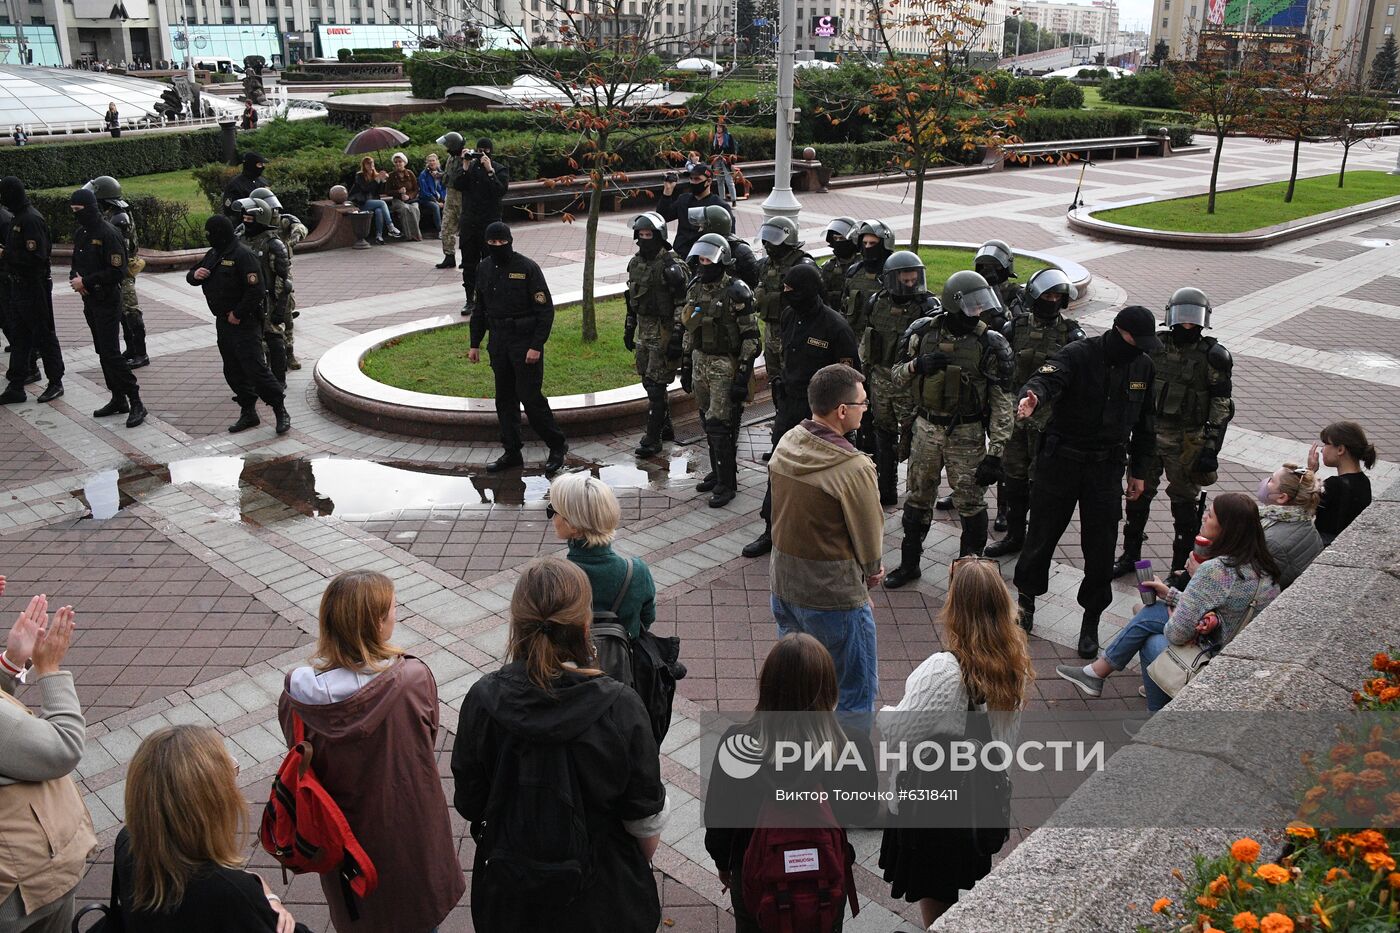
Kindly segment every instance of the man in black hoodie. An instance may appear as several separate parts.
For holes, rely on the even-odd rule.
[[[241,409],[241,416],[228,430],[235,434],[260,424],[255,402],[260,398],[275,412],[277,434],[285,434],[292,426],[284,404],[284,390],[269,368],[264,351],[263,334],[267,289],[258,258],[236,238],[233,222],[227,216],[217,215],[206,221],[205,232],[211,248],[196,267],[187,274],[187,283],[201,287],[216,324],[217,344],[223,363],[225,378]]]
[[[242,222],[242,216],[236,202],[250,197],[255,189],[267,186],[267,182],[263,179],[262,174],[267,161],[255,151],[244,154],[241,172],[230,180],[225,189],[223,196],[223,211],[236,225]]]
[[[0,179],[0,202],[14,216],[4,233],[3,266],[9,280],[10,306],[14,336],[12,340],[10,364],[7,374],[8,387],[0,397],[0,403],[23,402],[28,398],[23,388],[33,371],[33,358],[35,350],[42,357],[48,384],[37,401],[49,402],[63,395],[64,364],[55,326],[51,299],[50,236],[45,219],[33,208],[19,179],[13,176]]]
[[[476,150],[462,152],[461,157],[462,170],[453,183],[461,194],[461,213],[458,231],[458,239],[462,253],[461,266],[466,299],[461,316],[470,317],[474,309],[476,275],[481,258],[489,253],[486,242],[486,228],[502,219],[502,200],[510,181],[508,167],[492,160],[493,141],[484,137],[478,140]]]
[[[106,385],[111,393],[111,400],[92,414],[98,418],[127,413],[127,428],[136,427],[144,421],[147,412],[140,398],[137,380],[128,362],[122,355],[119,335],[123,310],[122,281],[126,278],[127,260],[124,235],[103,218],[95,192],[84,188],[73,192],[69,203],[79,224],[73,235],[73,251],[69,285],[82,299],[84,314],[92,336]]]
[[[713,190],[711,169],[705,162],[696,162],[689,169],[690,189],[679,196],[675,193],[677,181],[667,179],[663,184],[663,193],[656,210],[668,221],[673,220],[677,221],[677,231],[673,241],[673,248],[680,257],[688,258],[692,246],[707,230],[702,221],[693,220],[689,210],[693,208],[704,208],[711,205],[718,206],[730,214],[732,227],[733,212]]]
[[[815,264],[804,262],[790,267],[782,278],[781,344],[782,373],[769,373],[769,383],[780,377],[781,393],[774,396],[776,412],[772,435],[774,448],[786,432],[811,417],[807,385],[817,371],[830,364],[858,365],[859,348],[853,331],[842,315],[824,302],[825,286],[821,272]],[[761,535],[742,549],[743,557],[758,557],[771,551],[771,486],[766,490],[761,512],[766,524]]]

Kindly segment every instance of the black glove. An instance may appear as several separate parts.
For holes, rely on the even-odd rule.
[[[951,359],[948,355],[940,351],[933,351],[917,357],[914,363],[914,371],[921,375],[930,375],[946,368]]]
[[[680,379],[682,390],[688,394],[693,394],[693,373],[691,367],[688,366],[681,369],[680,374]]]
[[[637,325],[637,320],[635,314],[628,314],[625,319],[625,326],[623,339],[624,347],[629,351],[635,351],[636,347],[635,340],[635,333]]]
[[[749,388],[749,378],[752,371],[747,367],[742,367],[737,370],[729,391],[730,399],[735,402],[742,403],[747,399]]]
[[[768,381],[769,388],[774,401],[780,401],[786,398],[785,386],[781,377],[777,376],[771,376]]]
[[[986,455],[978,465],[974,473],[974,483],[979,486],[992,486],[1002,477],[1002,459],[998,456]]]
[[[1200,473],[1213,473],[1218,471],[1218,455],[1216,450],[1210,446],[1206,446],[1201,450],[1196,459],[1193,468],[1193,472]]]

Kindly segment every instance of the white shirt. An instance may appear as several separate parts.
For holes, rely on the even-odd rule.
[[[300,666],[291,673],[288,691],[293,699],[309,705],[326,705],[342,701],[352,696],[371,681],[379,672],[364,670],[360,671],[338,668],[319,673],[311,666]]]

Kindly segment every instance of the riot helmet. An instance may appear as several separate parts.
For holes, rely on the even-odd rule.
[[[444,146],[451,155],[459,155],[464,147],[464,138],[459,132],[447,132],[436,140],[437,144]]]
[[[1210,301],[1203,291],[1193,287],[1182,287],[1174,292],[1166,307],[1165,325],[1172,328],[1185,324],[1192,324],[1201,329],[1209,328],[1212,308]]]
[[[979,318],[984,312],[1002,308],[1001,303],[995,291],[983,276],[973,270],[959,271],[950,276],[944,285],[941,302],[944,312],[959,313],[969,319]]]
[[[854,228],[852,235],[856,244],[859,248],[864,249],[863,237],[869,235],[877,237],[886,252],[893,252],[895,245],[895,236],[893,230],[881,220],[868,220],[860,223]]]
[[[1052,319],[1060,314],[1068,305],[1075,295],[1075,288],[1065,273],[1060,268],[1047,268],[1038,271],[1032,275],[1026,286],[1026,297],[1032,308],[1034,314],[1041,318]]]
[[[111,176],[105,175],[94,178],[87,182],[83,187],[93,192],[99,201],[117,202],[122,208],[127,206],[122,197],[122,189],[118,180]]]
[[[652,231],[654,238],[665,240],[667,232],[667,221],[658,213],[654,211],[649,211],[638,215],[631,220],[631,228],[633,232],[634,240],[640,239],[639,233],[644,230]]]
[[[796,223],[787,217],[775,217],[765,221],[760,228],[759,237],[766,247],[777,246],[795,249],[804,245],[803,241],[799,240],[799,232]]]
[[[269,187],[260,187],[253,190],[248,197],[264,201],[278,213],[282,212],[283,207],[280,201]]]
[[[732,233],[733,223],[730,212],[720,205],[713,204],[700,207],[691,207],[687,209],[687,220],[690,225],[706,234],[712,233],[727,237]]]
[[[992,239],[985,242],[975,253],[974,268],[991,284],[996,285],[1015,277],[1014,266],[1014,254],[1004,241]]]
[[[924,293],[926,289],[926,275],[924,263],[916,253],[908,250],[901,250],[892,253],[885,261],[882,272],[882,287],[897,302],[906,301]]]
[[[244,219],[245,232],[257,233],[264,229],[271,228],[275,223],[275,217],[272,207],[262,200],[249,197],[236,201],[235,205],[240,215]]]
[[[835,217],[827,226],[825,232],[825,241],[832,249],[835,256],[840,259],[846,260],[853,259],[858,251],[858,246],[850,241],[850,234],[855,229],[857,222],[853,217]]]
[[[733,258],[728,244],[723,236],[713,233],[707,233],[698,238],[692,247],[688,255],[687,259],[704,259],[713,264],[727,267],[733,265]]]

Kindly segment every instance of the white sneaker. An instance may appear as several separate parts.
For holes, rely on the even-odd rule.
[[[402,235],[401,231],[393,225],[390,225],[387,232],[390,237],[396,238],[400,238]]]

